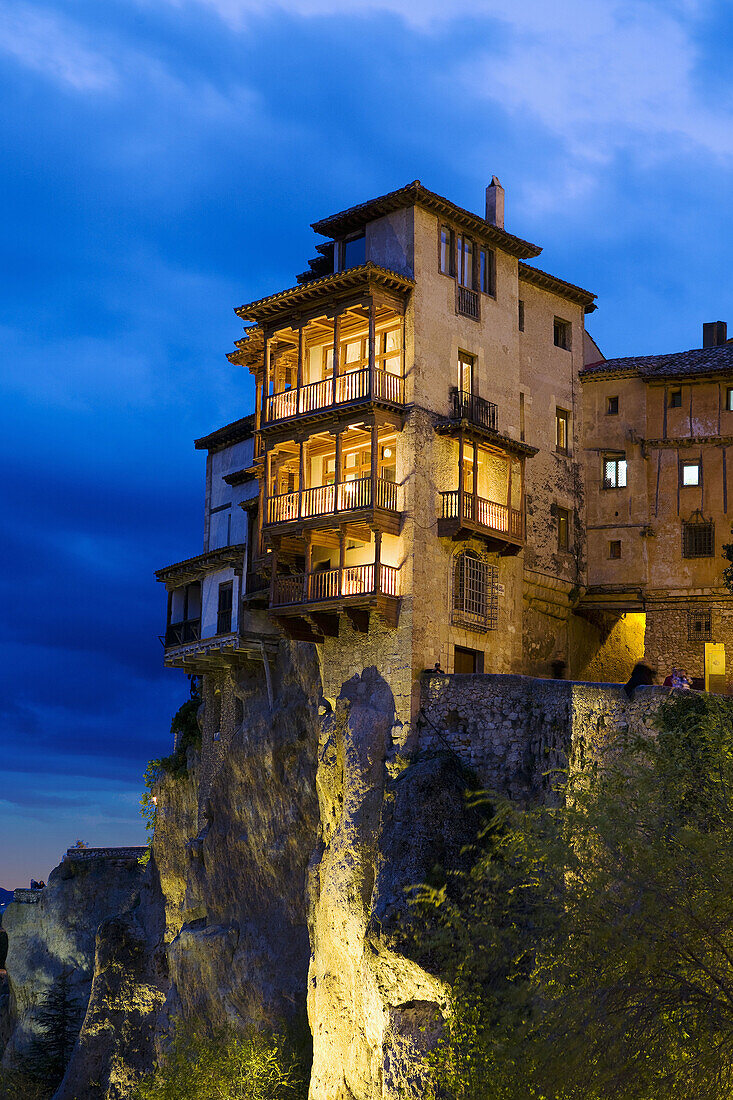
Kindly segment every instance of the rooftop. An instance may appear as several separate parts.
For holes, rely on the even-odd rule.
[[[591,313],[597,308],[595,303],[596,295],[589,291],[520,261],[519,266],[519,278],[525,281],[584,306],[584,313]]]
[[[722,345],[659,355],[609,359],[585,366],[580,372],[581,379],[588,380],[595,378],[625,376],[638,376],[649,381],[667,379],[683,379],[687,377],[725,374],[733,376],[733,343],[727,343]]]
[[[255,414],[249,415],[220,428],[206,436],[196,439],[194,444],[196,449],[202,449],[213,450],[240,442],[252,437],[255,429]]]
[[[541,247],[526,241],[489,222],[485,218],[464,209],[424,187],[418,179],[401,188],[329,216],[312,224],[313,231],[328,237],[339,237],[360,228],[370,221],[409,206],[419,205],[449,219],[478,234],[484,239],[511,254],[523,259],[535,257],[542,251]]]

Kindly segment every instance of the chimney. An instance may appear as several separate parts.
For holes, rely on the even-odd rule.
[[[502,229],[504,228],[504,198],[505,194],[504,189],[496,176],[492,176],[491,184],[486,188],[486,221],[495,226]]]
[[[727,323],[722,321],[717,321],[703,324],[703,348],[714,347],[724,345],[727,341]]]

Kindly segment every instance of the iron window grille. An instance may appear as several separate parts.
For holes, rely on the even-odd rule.
[[[713,557],[715,552],[715,526],[713,521],[698,520],[688,522],[682,521],[682,557],[687,558],[700,558]]]
[[[688,640],[702,642],[712,640],[712,615],[710,610],[704,611],[692,611],[688,612]]]
[[[498,570],[483,560],[475,551],[468,550],[460,553],[455,560],[453,580],[453,622],[469,626],[475,630],[484,631],[496,629],[498,617]]]

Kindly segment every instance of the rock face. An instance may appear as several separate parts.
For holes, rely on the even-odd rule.
[[[312,955],[309,988],[309,1014],[315,1043],[310,1100],[372,1100],[422,1095],[421,1056],[435,1041],[446,1006],[447,989],[411,958],[406,888],[426,880],[437,863],[446,869],[460,866],[462,847],[476,837],[476,823],[465,809],[466,777],[455,755],[434,752],[402,770],[394,737],[394,703],[389,687],[373,667],[344,685],[334,714],[324,720],[319,753],[318,788],[321,818],[320,842],[312,861],[310,878]]]
[[[3,1058],[3,1065],[11,1066],[26,1054],[36,1034],[33,1017],[33,1009],[62,972],[69,973],[69,989],[85,1006],[89,997],[94,969],[96,929],[104,919],[131,906],[141,888],[143,872],[136,859],[79,862],[64,861],[52,871],[47,885],[36,904],[10,903],[3,915],[3,927],[8,935],[9,1035]]]

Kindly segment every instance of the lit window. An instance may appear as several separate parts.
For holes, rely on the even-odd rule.
[[[684,461],[680,463],[680,482],[683,487],[692,487],[700,485],[700,461]]]
[[[611,540],[609,543],[609,559],[620,559],[622,555],[621,552],[621,540]]]
[[[606,455],[603,459],[603,469],[602,488],[607,489],[622,488],[627,486],[627,461],[625,455]]]
[[[553,333],[555,346],[568,350],[571,348],[571,323],[556,317],[554,318]]]
[[[474,357],[464,352],[459,351],[458,358],[458,388],[460,393],[469,396],[473,393],[473,381]]]
[[[733,387],[728,387],[726,391],[726,411],[733,411]]]
[[[682,405],[682,390],[672,390],[670,396],[670,408],[680,408]]]
[[[474,289],[474,244],[471,238],[459,233],[457,240],[457,273],[459,285],[469,289]]]
[[[570,548],[570,511],[564,508],[557,507],[558,543],[558,552],[568,552]]]
[[[561,453],[567,454],[569,450],[569,413],[565,410],[558,408],[556,410],[556,450]]]
[[[607,415],[617,415],[619,411],[619,400],[618,396],[609,396],[607,399]]]

